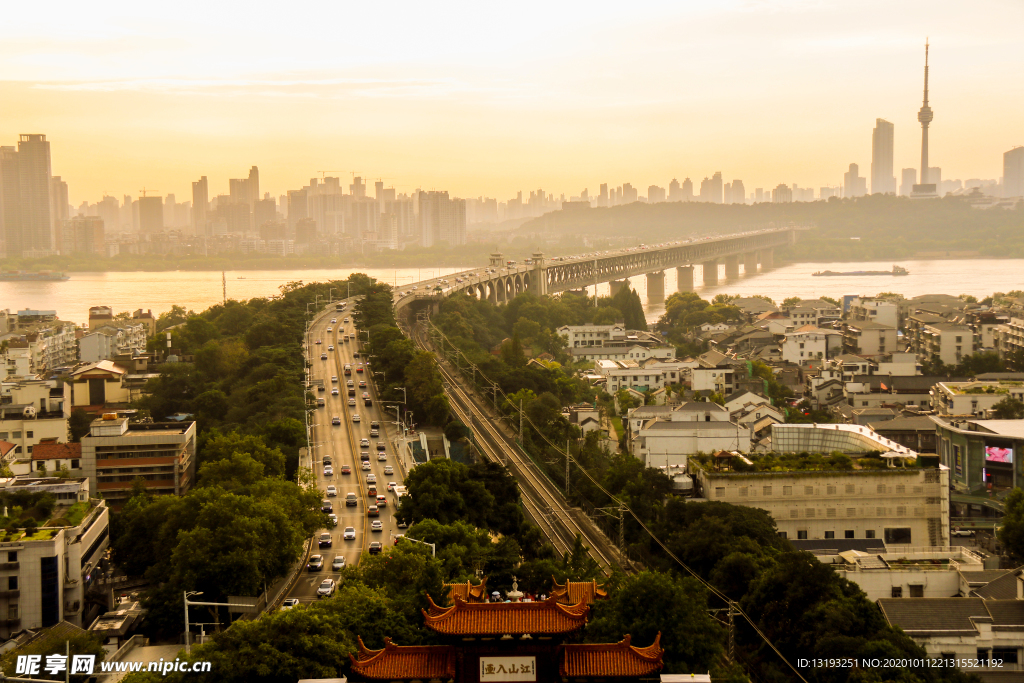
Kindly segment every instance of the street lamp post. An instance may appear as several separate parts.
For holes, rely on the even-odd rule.
[[[248,605],[229,603],[203,602],[193,601],[189,601],[189,596],[203,595],[203,592],[193,591],[184,591],[185,627],[185,635],[186,655],[190,654],[190,635],[188,609],[190,605],[197,606],[212,606],[243,607],[256,607],[256,605]]]
[[[433,543],[429,543],[403,535],[402,539],[422,544],[430,547],[432,552],[432,557],[436,557],[436,545]],[[391,532],[391,537],[394,541],[394,532]]]

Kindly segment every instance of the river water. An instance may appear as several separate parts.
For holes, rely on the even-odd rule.
[[[779,303],[789,296],[841,298],[845,294],[871,295],[892,290],[909,297],[928,293],[969,294],[982,298],[996,291],[1024,290],[1024,259],[897,261],[911,272],[909,276],[811,277],[814,271],[888,270],[892,263],[803,263],[786,265],[767,272],[725,281],[721,266],[719,285],[703,287],[701,267],[694,268],[695,291],[706,299],[721,293],[744,296],[765,294]],[[61,319],[86,324],[89,306],[110,305],[116,312],[150,308],[157,315],[178,304],[198,312],[221,301],[223,292],[221,272],[151,272],[72,273],[69,282],[0,282],[0,309],[33,309],[56,310]],[[402,269],[312,270],[290,271],[229,271],[225,273],[227,298],[240,299],[278,294],[280,285],[293,281],[309,282],[342,279],[352,272],[362,272],[391,284],[405,286],[422,279],[448,274],[466,268],[408,268]],[[646,276],[630,279],[645,305],[648,320],[654,322],[664,311],[663,301],[648,301]],[[676,269],[668,269],[665,280],[665,294],[677,291]],[[597,287],[600,295],[610,292],[607,282]]]

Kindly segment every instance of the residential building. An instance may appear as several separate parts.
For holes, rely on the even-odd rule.
[[[657,359],[650,359],[641,366],[637,361],[625,360],[621,361],[611,360],[600,360],[595,363],[595,369],[598,374],[606,378],[606,392],[613,394],[622,389],[631,388],[641,392],[652,391],[663,388],[667,384],[675,384],[680,381],[682,369],[672,363],[666,363]]]
[[[127,373],[126,368],[110,360],[102,360],[82,367],[71,373],[69,381],[70,389],[70,408],[82,407],[90,412],[103,412],[105,406],[120,405],[127,405],[133,398],[125,382]]]
[[[935,423],[938,451],[942,463],[950,469],[951,483],[956,491],[965,493],[985,491],[991,488],[1003,489],[1021,486],[1024,482],[1024,420],[952,420],[935,415],[928,417]]]
[[[46,476],[40,473],[56,474],[65,468],[73,476],[80,477],[84,476],[81,459],[81,443],[62,443],[52,440],[46,440],[37,444],[31,454],[31,476]],[[15,472],[17,476],[23,472]]]
[[[679,467],[686,468],[690,456],[700,453],[711,453],[723,450],[750,452],[750,429],[727,420],[710,419],[712,414],[705,414],[706,419],[676,419],[656,418],[645,421],[629,443],[630,453],[648,467],[663,467],[667,469]],[[684,411],[684,417],[690,411]],[[670,418],[678,416],[674,413]]]
[[[812,300],[801,300],[794,305],[782,307],[782,312],[798,326],[810,324],[820,327],[829,326],[832,322],[840,320],[842,316],[842,310],[833,303],[819,299]]]
[[[135,324],[145,325],[147,337],[155,336],[157,319],[150,308],[144,311],[142,309],[138,309],[132,313],[132,322]]]
[[[916,452],[929,454],[938,452],[936,445],[936,432],[934,423],[929,416],[921,415],[922,416],[898,417],[882,422],[868,423],[868,427],[878,434]]]
[[[418,226],[421,246],[429,247],[441,242],[446,243],[450,246],[466,245],[466,223],[465,200],[449,197],[447,192],[422,192],[418,192]]]
[[[13,465],[17,461],[29,461],[34,448],[42,442],[49,440],[65,443],[68,439],[69,393],[67,386],[55,380],[27,380],[4,386],[3,403],[0,403],[0,440],[15,444],[15,448],[5,457],[4,464]]]
[[[0,545],[0,582],[4,589],[0,594],[0,637],[9,638],[18,631],[45,628],[65,621],[80,627],[90,619],[94,610],[86,604],[86,594],[94,585],[100,574],[97,570],[109,543],[109,511],[104,500],[94,499],[79,500],[79,494],[70,490],[87,486],[88,481],[80,479],[20,479],[11,481],[6,490],[48,491],[58,496],[59,508],[55,510],[53,519],[37,528],[7,533]],[[63,514],[72,505],[86,509],[78,524],[67,524]],[[73,498],[64,500],[65,489]],[[56,526],[61,521],[65,521],[65,526]]]
[[[810,469],[787,471],[717,471],[711,467],[695,467],[691,458],[691,471],[695,471],[700,489],[708,500],[759,508],[772,515],[781,537],[801,539],[880,539],[887,545],[928,546],[945,545],[949,536],[949,470],[945,468],[901,468],[837,470]],[[791,425],[775,425],[774,430]]]
[[[194,485],[196,477],[195,445],[196,437],[196,422],[148,423],[130,423],[128,419],[110,413],[92,422],[89,434],[81,439],[83,470],[90,480],[93,490],[103,495],[113,509],[118,509],[130,497],[133,484],[136,480],[142,480],[147,490],[156,495],[184,495]]]
[[[828,335],[820,329],[814,327],[783,335],[784,339],[781,345],[782,359],[787,362],[802,364],[812,360],[821,360],[829,357],[828,346]]]
[[[620,324],[602,325],[589,323],[582,325],[566,325],[556,329],[559,334],[566,339],[567,347],[572,348],[596,346],[602,346],[612,343],[625,343],[627,339],[627,332],[624,325]]]
[[[139,226],[140,232],[150,234],[161,232],[164,228],[164,209],[162,196],[143,196],[138,198]]]
[[[780,184],[771,191],[771,199],[772,203],[791,203],[793,200],[793,193],[791,188],[785,184]]]
[[[1024,401],[1024,382],[1011,380],[996,380],[992,381],[943,381],[934,385],[931,409],[942,415],[949,415],[977,417],[986,415],[996,404],[1008,398]]]
[[[844,324],[843,331],[844,341],[843,346],[844,352],[867,358],[878,358],[897,350],[897,331],[895,327],[871,321],[859,322],[848,321]]]
[[[917,183],[917,168],[905,168],[901,170],[901,179],[899,189],[900,196],[911,196],[914,187]]]
[[[208,182],[206,176],[202,176],[199,180],[192,182],[192,205],[191,209],[192,215],[192,235],[204,236],[209,234],[207,223],[207,212],[209,208],[209,199]]]
[[[149,325],[141,324],[121,324],[116,326],[112,325],[98,327],[79,338],[79,360],[86,363],[95,363],[102,360],[108,360],[119,354],[136,354],[145,352],[147,345]]]
[[[76,216],[61,222],[62,237],[61,252],[65,254],[74,253],[99,255],[106,256],[105,233],[105,225],[103,219],[97,216]]]
[[[633,360],[640,362],[651,358],[664,359],[671,359],[675,357],[676,351],[675,347],[657,347],[651,348],[637,344],[628,345],[609,344],[597,346],[583,346],[567,349],[574,360],[594,361],[599,360]]]
[[[945,377],[885,375],[878,374],[862,375],[851,376],[844,384],[844,392],[847,404],[854,409],[874,408],[897,405],[924,410],[931,409],[933,387],[937,382],[949,379]]]
[[[53,185],[50,157],[50,145],[43,134],[21,134],[19,138],[17,150],[13,147],[0,147],[0,212],[0,226],[3,230],[3,240],[6,256],[10,258],[25,257],[42,257],[55,255],[59,248],[52,196]]]
[[[882,324],[895,328],[900,326],[899,304],[893,300],[874,297],[855,297],[850,303],[847,316],[849,320],[861,322],[868,321]]]
[[[859,175],[859,166],[855,163],[850,163],[848,172],[844,173],[844,197],[849,198],[853,198],[863,196],[867,193],[867,179]]]
[[[926,325],[921,329],[918,348],[914,349],[924,359],[941,362],[946,365],[958,365],[964,357],[972,355],[975,350],[974,332],[970,326],[951,323],[935,323]]]
[[[969,595],[971,584],[979,583],[996,572],[986,569],[984,557],[963,546],[943,547],[902,548],[898,546],[888,549],[884,547],[869,552],[850,550],[838,552],[831,567],[842,577],[858,585],[871,601],[894,598],[949,598]]]
[[[873,131],[872,138],[871,187],[871,193],[896,194],[896,180],[893,173],[894,159],[894,124],[883,119],[876,119],[876,126]]]
[[[733,393],[738,387],[738,382],[746,376],[746,371],[737,371],[737,366],[739,362],[718,351],[709,351],[697,358],[698,366],[691,369],[691,388],[695,391],[719,393],[724,396]]]

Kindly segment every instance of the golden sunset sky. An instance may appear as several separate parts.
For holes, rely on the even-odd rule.
[[[226,192],[228,178],[243,177],[253,163],[260,167],[261,189],[275,195],[300,187],[322,171],[348,179],[352,170],[371,181],[380,176],[400,191],[443,188],[459,196],[509,197],[538,188],[567,196],[603,183],[666,186],[673,177],[699,179],[721,170],[726,180],[743,179],[748,193],[757,187],[837,185],[852,161],[869,177],[872,128],[877,117],[896,124],[896,169],[918,165],[924,40],[931,38],[931,160],[949,178],[999,178],[1003,152],[1024,142],[1024,3],[1018,0],[840,1],[785,0],[637,2],[362,2],[59,2],[4,2],[4,39],[0,44],[0,144],[15,144],[19,133],[45,133],[51,142],[53,173],[68,180],[72,203],[138,192],[142,187],[190,200],[190,181],[208,175],[211,195]]]

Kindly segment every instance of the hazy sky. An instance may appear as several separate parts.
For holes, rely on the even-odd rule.
[[[639,2],[362,2],[83,2],[59,0],[46,4],[5,2],[0,70],[0,144],[14,144],[19,133],[45,133],[51,142],[53,171],[69,181],[72,202],[137,193],[142,187],[190,200],[190,181],[208,175],[211,195],[226,192],[228,177],[243,177],[252,163],[260,166],[262,190],[278,194],[301,186],[320,171],[348,178],[351,170],[409,192],[417,187],[504,199],[537,188],[569,195],[602,183],[665,186],[672,177],[700,179],[720,169],[727,181],[739,177],[749,190],[795,182],[803,187],[839,183],[850,161],[869,176],[871,131],[878,116],[896,124],[896,168],[918,165],[924,38],[931,36],[931,158],[947,178],[998,178],[1004,151],[1024,142],[1024,3],[1019,0],[834,0],[766,0]]]

